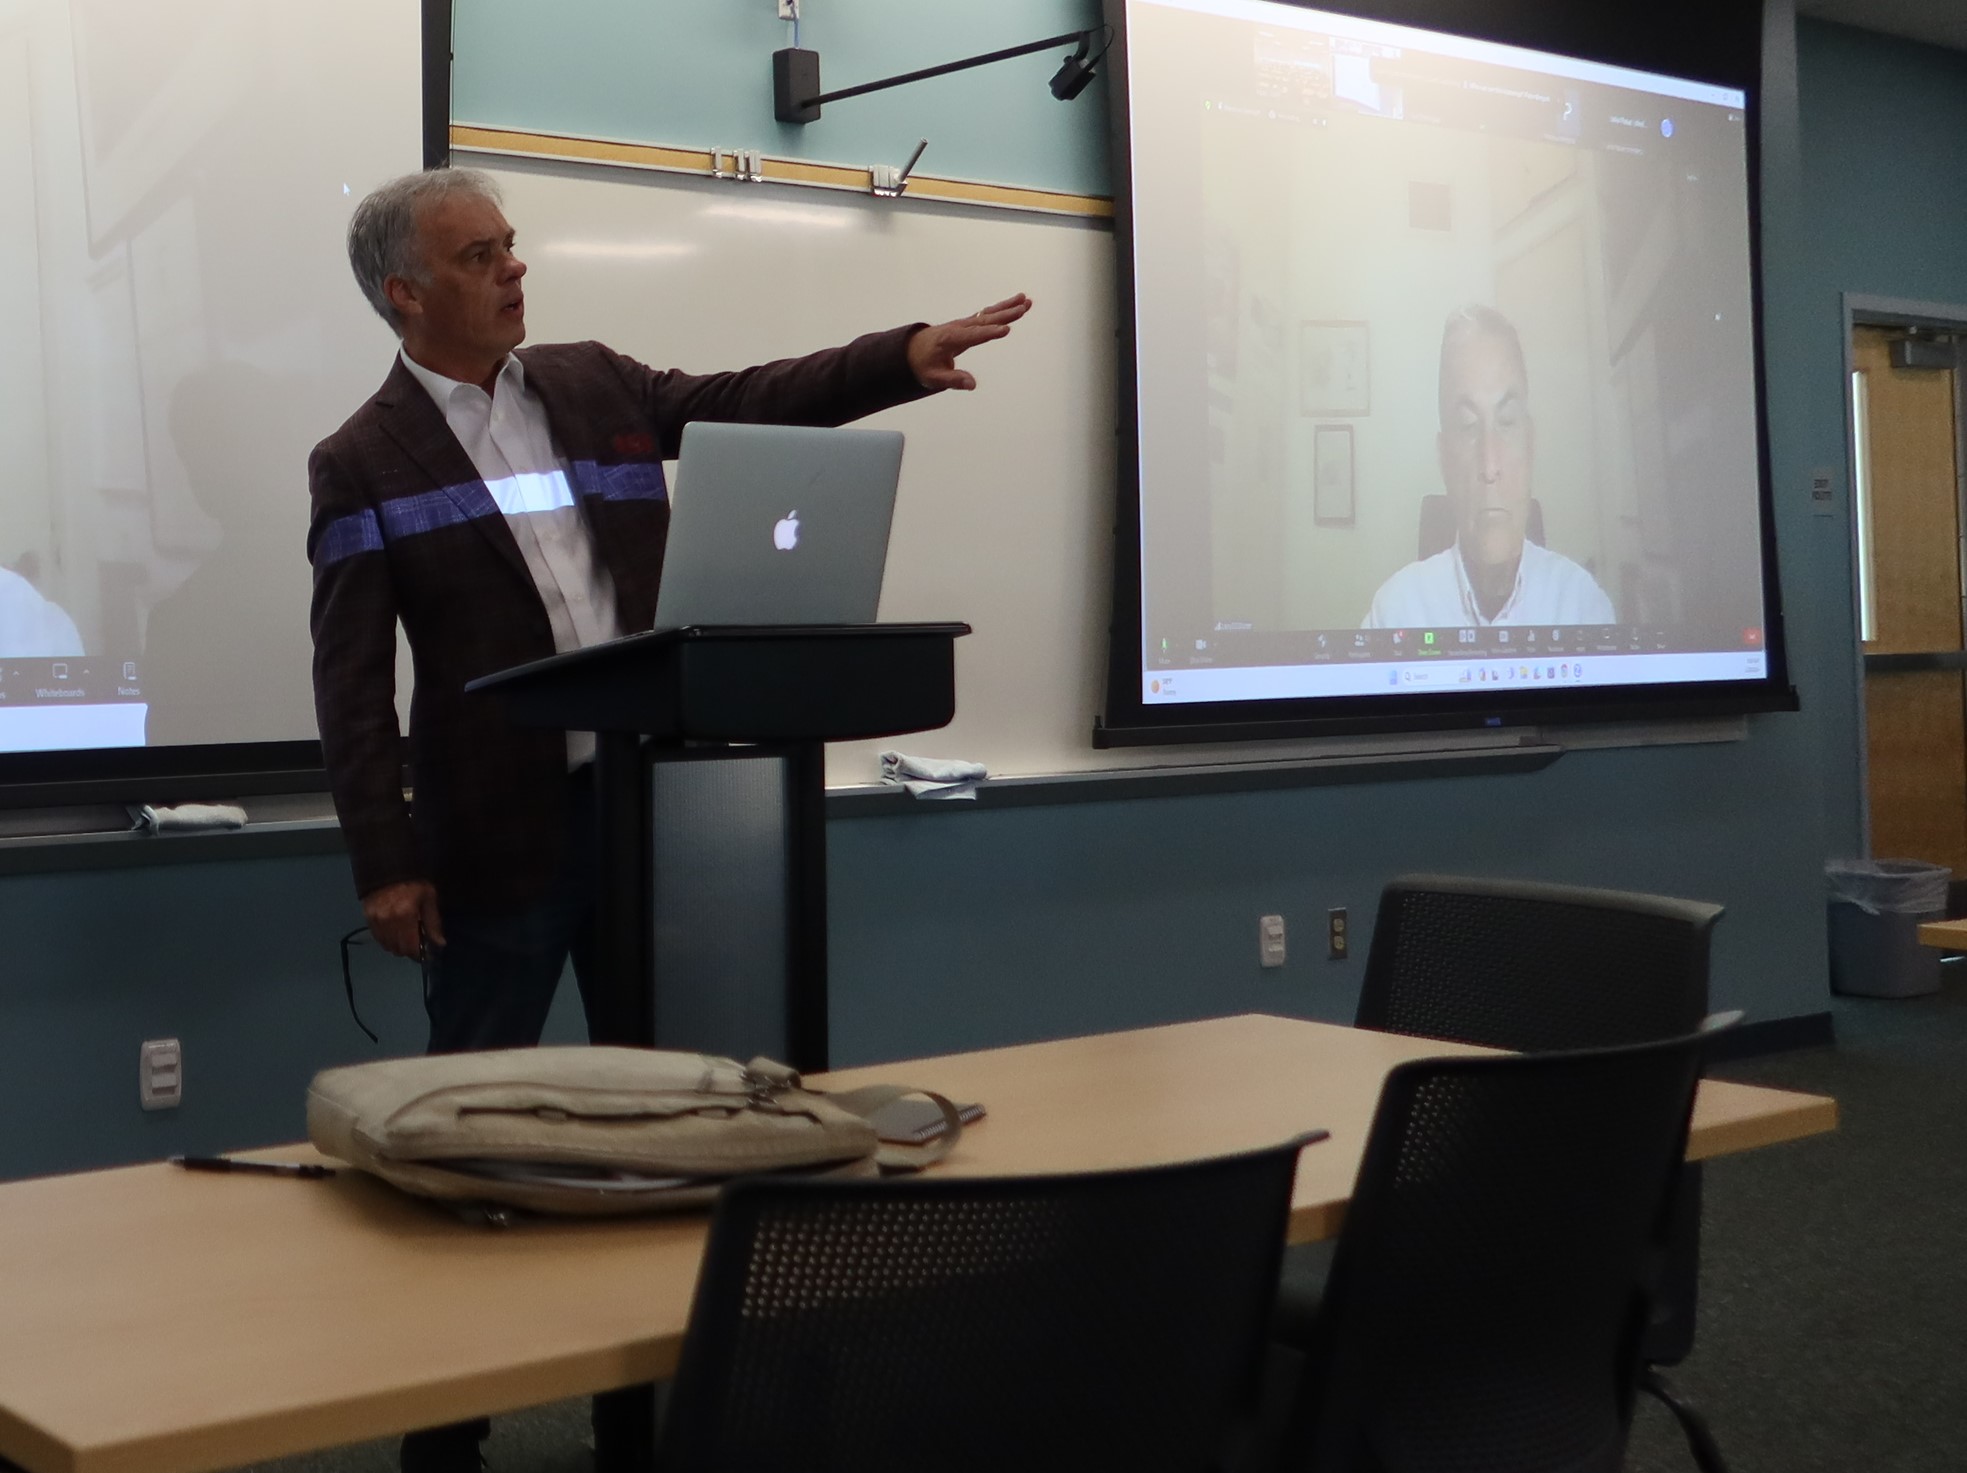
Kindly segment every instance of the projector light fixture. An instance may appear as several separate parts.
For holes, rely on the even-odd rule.
[[[1053,96],[1060,101],[1071,101],[1081,94],[1094,78],[1097,59],[1088,61],[1092,32],[1081,32],[1075,54],[1064,59],[1059,69],[1050,80],[1049,86]]]
[[[1062,101],[1072,100],[1086,89],[1111,43],[1110,38],[1097,55],[1090,54],[1094,37],[1109,31],[1110,27],[1067,33],[1016,46],[827,93],[821,93],[818,51],[797,47],[783,48],[773,53],[775,119],[780,123],[803,124],[819,120],[822,105],[1041,51],[1066,42],[1076,42],[1076,52],[1066,58],[1049,83],[1053,96]]]

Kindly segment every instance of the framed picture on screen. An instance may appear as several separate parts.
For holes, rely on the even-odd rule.
[[[1321,526],[1351,526],[1354,521],[1354,467],[1355,437],[1350,425],[1319,425],[1314,429],[1313,480],[1314,523]]]
[[[1312,418],[1364,417],[1371,413],[1370,324],[1359,321],[1307,321],[1300,324],[1300,414]]]

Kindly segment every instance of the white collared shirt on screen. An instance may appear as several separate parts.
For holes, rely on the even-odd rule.
[[[1406,566],[1387,579],[1375,596],[1362,628],[1466,628],[1527,624],[1560,626],[1603,625],[1617,622],[1614,606],[1589,572],[1573,560],[1525,540],[1512,595],[1493,619],[1482,617],[1457,546]]]
[[[526,387],[523,364],[512,354],[505,358],[490,396],[479,386],[450,379],[415,362],[403,351],[402,362],[430,394],[500,510],[520,550],[548,615],[556,652],[565,653],[618,637],[621,633],[612,578],[596,556],[587,524],[574,498],[566,461],[554,439],[543,402]],[[592,733],[569,732],[569,766],[588,761],[595,751]]]
[[[82,656],[85,652],[78,629],[65,611],[42,595],[27,579],[8,570],[0,569],[0,657],[37,658]]]

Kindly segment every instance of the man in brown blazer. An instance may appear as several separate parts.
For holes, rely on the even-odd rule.
[[[350,226],[351,261],[365,294],[403,340],[384,386],[310,457],[315,702],[327,766],[367,918],[381,943],[398,954],[442,958],[466,916],[503,917],[544,900],[566,868],[569,778],[583,754],[557,734],[507,724],[494,702],[464,696],[466,682],[499,669],[651,625],[669,515],[662,460],[675,457],[683,425],[694,419],[832,425],[974,380],[953,362],[967,348],[1005,334],[1030,305],[1020,296],[956,323],[871,334],[840,348],[727,374],[658,373],[595,342],[516,349],[524,336],[524,271],[489,177],[448,169],[399,179],[366,198]],[[400,621],[416,664],[409,741],[414,804],[403,799],[394,685],[395,631]],[[498,1046],[524,1037],[453,1036],[438,1017],[436,1046]],[[473,1014],[486,1011],[483,998],[458,1002]],[[453,1001],[439,978],[439,1013]]]
[[[832,426],[973,380],[954,360],[970,347],[1005,335],[1030,305],[1021,295],[944,326],[905,326],[804,357],[708,376],[654,370],[594,342],[518,348],[525,335],[522,263],[492,180],[469,170],[437,170],[392,181],[363,200],[349,227],[350,264],[367,300],[401,337],[401,350],[380,390],[314,451],[309,463],[315,701],[325,760],[368,926],[387,950],[426,961],[432,1052],[535,1044],[570,953],[589,1010],[593,806],[590,737],[517,727],[463,687],[482,674],[651,627],[669,515],[663,468],[692,419]],[[415,661],[408,748],[413,801],[405,801],[393,675],[399,623]],[[462,1450],[406,1440],[405,1467],[477,1467],[475,1440]]]

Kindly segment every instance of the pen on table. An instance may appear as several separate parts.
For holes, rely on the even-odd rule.
[[[188,1170],[214,1172],[239,1172],[311,1179],[323,1179],[336,1175],[335,1168],[313,1163],[273,1162],[233,1158],[177,1155],[168,1158],[171,1163]]]

